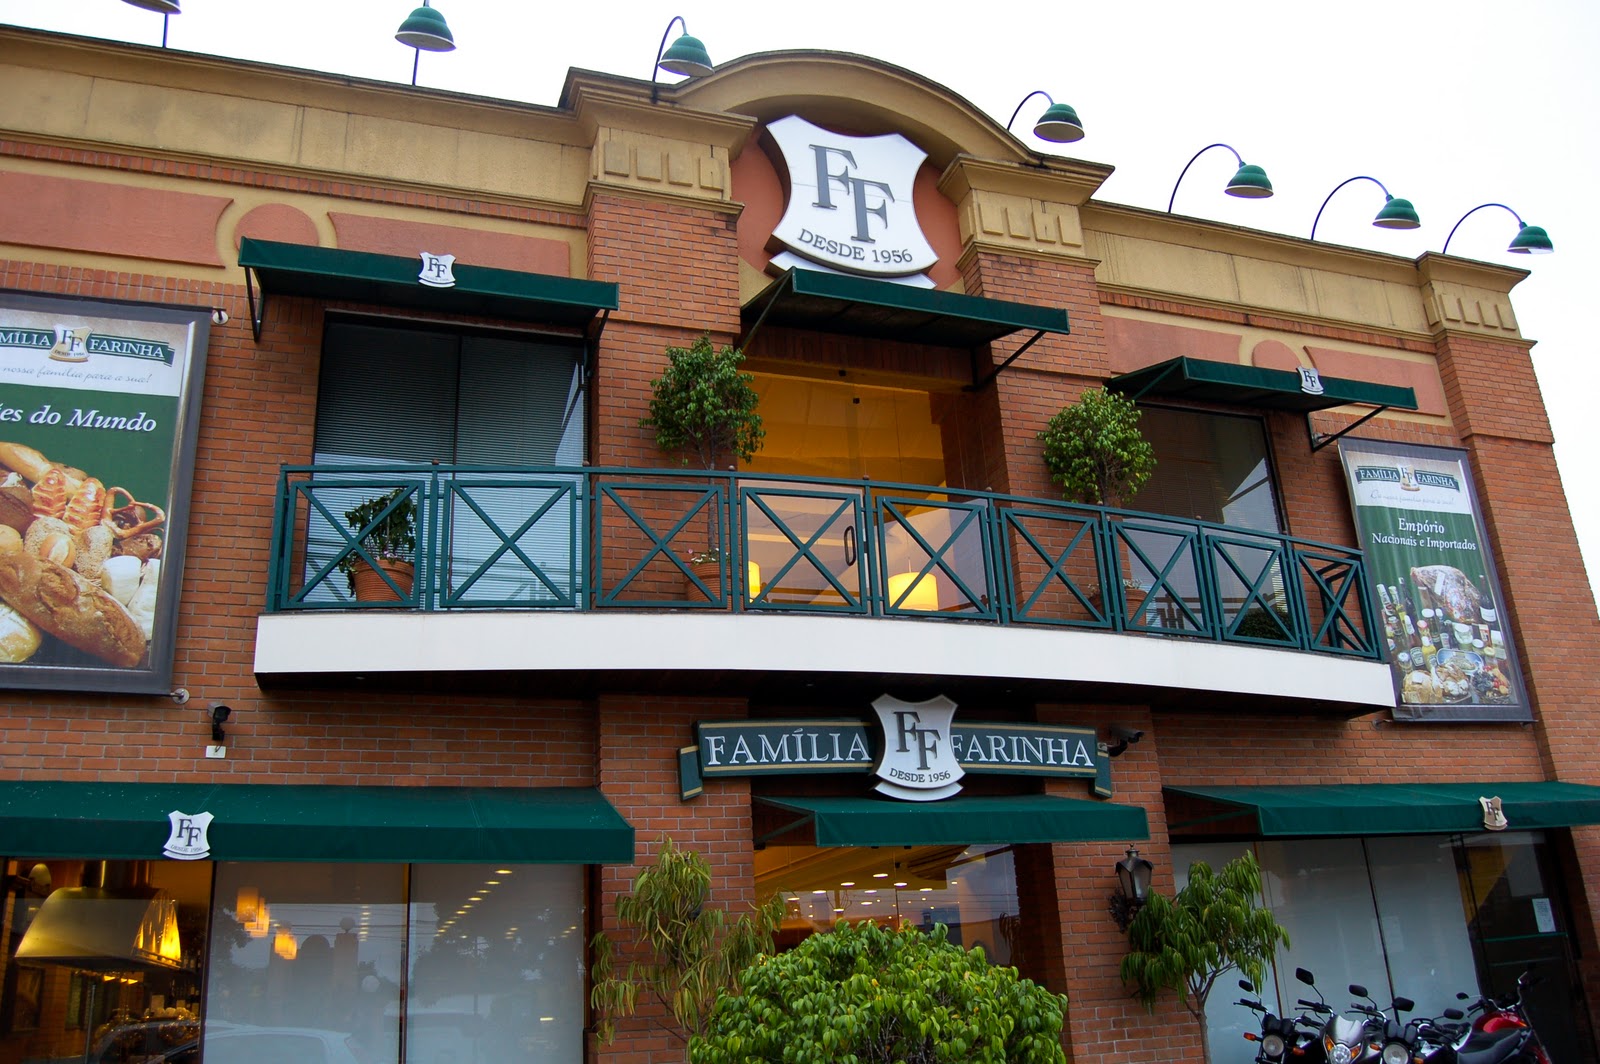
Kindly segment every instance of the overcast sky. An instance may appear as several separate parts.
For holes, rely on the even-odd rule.
[[[1348,177],[1368,175],[1414,203],[1424,224],[1415,232],[1371,227],[1383,194],[1367,181],[1348,185],[1329,202],[1316,231],[1319,240],[1405,256],[1440,250],[1456,220],[1479,203],[1500,202],[1551,233],[1555,255],[1518,257],[1505,252],[1517,223],[1501,209],[1479,210],[1455,233],[1451,253],[1533,270],[1512,293],[1522,332],[1538,342],[1532,354],[1556,435],[1558,459],[1593,583],[1600,583],[1600,434],[1594,431],[1592,386],[1600,370],[1583,322],[1600,276],[1600,214],[1593,185],[1599,173],[1600,5],[1593,0],[1343,0],[1334,4],[1255,7],[1201,0],[1069,4],[988,0],[969,9],[950,3],[736,3],[712,0],[669,9],[635,2],[547,4],[515,0],[437,0],[459,44],[455,53],[421,55],[419,85],[554,106],[568,66],[645,78],[671,15],[682,14],[717,62],[755,52],[799,48],[853,52],[896,64],[946,85],[1003,124],[1026,94],[1040,88],[1077,109],[1088,135],[1073,146],[1049,146],[1025,132],[1043,99],[1031,100],[1016,125],[1030,146],[1116,166],[1100,199],[1163,210],[1186,161],[1205,145],[1222,140],[1267,171],[1278,194],[1269,200],[1241,201],[1220,194],[1235,165],[1227,152],[1209,151],[1184,178],[1176,212],[1305,238],[1327,194]],[[405,83],[410,81],[413,52],[392,38],[413,0],[182,0],[183,14],[170,18],[169,47]],[[0,22],[155,45],[161,42],[162,17],[116,0],[0,0]]]

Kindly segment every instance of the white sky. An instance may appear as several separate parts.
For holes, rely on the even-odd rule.
[[[1183,165],[1204,145],[1224,140],[1267,171],[1278,194],[1269,200],[1241,201],[1220,194],[1235,165],[1226,151],[1211,151],[1190,170],[1177,197],[1176,212],[1304,237],[1329,191],[1350,176],[1369,175],[1415,204],[1424,225],[1415,232],[1371,227],[1383,195],[1368,181],[1348,185],[1328,205],[1317,228],[1319,240],[1405,256],[1440,250],[1455,221],[1481,202],[1502,202],[1552,235],[1554,256],[1514,256],[1504,251],[1517,226],[1504,210],[1480,210],[1454,235],[1452,253],[1533,270],[1512,295],[1523,334],[1539,342],[1532,355],[1557,439],[1557,457],[1590,573],[1600,582],[1600,435],[1584,428],[1597,368],[1581,319],[1600,272],[1599,172],[1600,5],[1591,0],[1349,0],[1321,5],[1242,6],[1205,0],[1125,0],[1091,5],[987,0],[968,9],[951,2],[796,4],[685,0],[669,9],[635,2],[547,4],[515,0],[437,0],[459,44],[455,53],[421,55],[419,85],[554,106],[568,66],[646,78],[668,19],[681,13],[716,61],[792,47],[853,52],[897,64],[951,88],[1001,123],[1035,88],[1077,108],[1088,135],[1075,145],[1049,146],[1025,133],[1044,101],[1032,100],[1016,122],[1030,146],[1116,166],[1100,199],[1163,210]],[[414,0],[182,0],[184,13],[170,19],[169,47],[405,83],[410,81],[413,52],[392,38]],[[117,0],[0,0],[0,22],[159,45],[163,18]]]

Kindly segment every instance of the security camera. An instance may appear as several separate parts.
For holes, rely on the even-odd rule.
[[[1138,742],[1142,739],[1143,731],[1123,726],[1112,725],[1109,729],[1116,742],[1107,746],[1106,755],[1111,758],[1117,757],[1124,753],[1130,745]]]
[[[221,745],[225,742],[225,734],[222,727],[223,723],[227,721],[231,715],[231,707],[219,704],[212,707],[210,713],[212,721],[212,736],[214,743]]]

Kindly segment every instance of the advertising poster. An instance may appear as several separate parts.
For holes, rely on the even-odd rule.
[[[1463,450],[1346,438],[1340,446],[1381,632],[1397,687],[1396,719],[1427,721],[1532,720],[1510,630],[1501,613],[1502,596]]]
[[[209,312],[0,292],[0,687],[163,693],[170,691],[176,608]]]

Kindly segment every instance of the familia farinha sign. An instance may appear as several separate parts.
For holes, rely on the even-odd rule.
[[[890,797],[912,801],[932,801],[959,793],[964,776],[982,774],[1088,778],[1098,797],[1111,797],[1109,759],[1092,729],[1027,723],[954,722],[956,704],[943,696],[914,704],[886,695],[872,702],[876,724],[853,718],[788,719],[704,722],[696,724],[697,743],[679,749],[681,797],[688,801],[701,793],[706,779],[720,777],[867,773],[877,776],[876,790]]]

